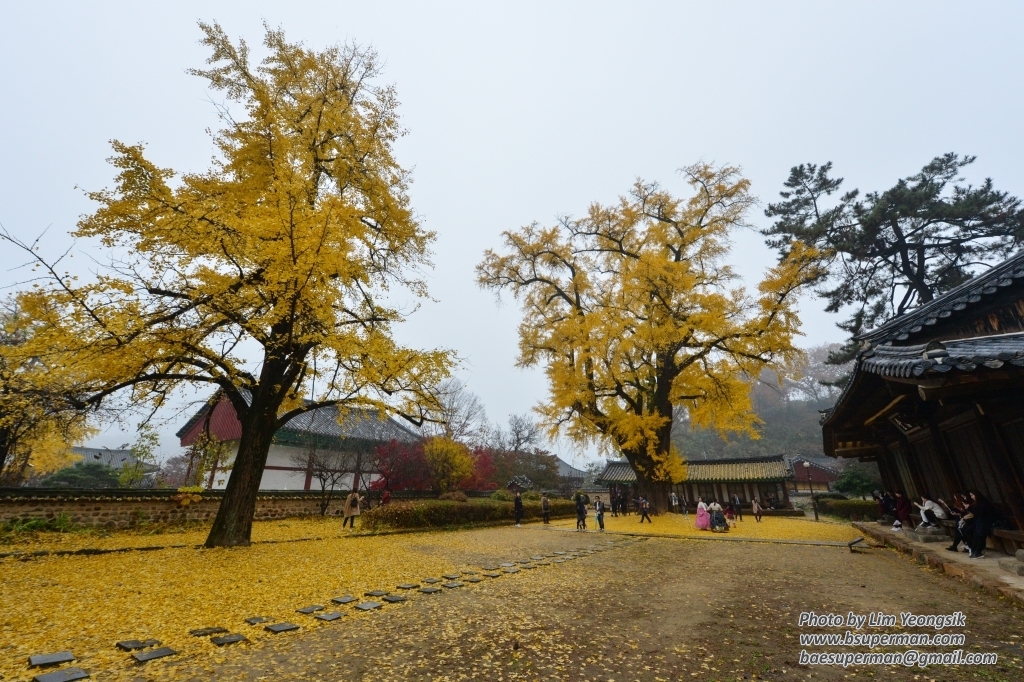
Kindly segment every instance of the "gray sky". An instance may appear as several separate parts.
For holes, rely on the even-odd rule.
[[[151,161],[180,171],[205,169],[213,152],[205,129],[218,124],[203,80],[184,73],[206,60],[196,20],[219,21],[231,36],[259,45],[263,19],[314,48],[348,40],[373,45],[386,61],[385,80],[396,84],[408,136],[399,143],[399,160],[414,171],[413,204],[426,227],[439,233],[430,284],[435,303],[426,303],[398,332],[405,343],[455,348],[466,360],[460,375],[484,401],[493,420],[528,411],[546,392],[542,373],[515,369],[517,309],[509,300],[501,307],[474,283],[473,268],[486,248],[499,246],[499,232],[566,213],[581,214],[591,201],[611,202],[639,176],[685,192],[676,168],[701,160],[741,165],[764,203],[773,201],[793,164],[831,160],[849,188],[884,189],[944,151],[976,154],[971,180],[992,176],[997,188],[1024,195],[1023,141],[1019,131],[1024,5],[1017,3],[516,2],[512,3],[178,2],[168,3],[2,3],[0,13],[0,224],[27,240],[49,227],[44,249],[51,256],[71,244],[66,234],[91,207],[79,188],[94,190],[110,185],[109,139],[148,143]],[[737,234],[733,263],[753,278],[774,259],[756,233]],[[818,299],[804,299],[805,346],[842,338]],[[6,249],[0,252],[0,286],[25,277],[8,269],[19,261]],[[108,431],[93,442],[114,447],[131,437]],[[80,268],[93,245],[78,244]],[[768,223],[760,211],[751,216],[760,227]],[[164,437],[165,453],[174,449],[173,438]]]

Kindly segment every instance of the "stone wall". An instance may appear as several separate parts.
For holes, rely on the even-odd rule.
[[[186,521],[212,521],[218,511],[224,491],[207,491],[202,494],[202,500],[183,506],[173,499],[175,490],[63,490],[18,488],[14,489],[0,489],[0,524],[18,520],[43,519],[54,518],[63,512],[74,524],[93,527],[126,528],[142,522],[157,523],[174,523]],[[264,491],[258,496],[255,517],[258,521],[290,517],[319,515],[320,492],[299,491]],[[340,515],[343,497],[335,496],[326,512],[330,516]]]

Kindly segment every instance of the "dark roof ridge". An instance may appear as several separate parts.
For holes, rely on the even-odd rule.
[[[994,294],[1002,287],[1009,286],[1016,279],[1024,278],[1024,249],[1000,263],[975,276],[931,301],[907,312],[872,330],[855,337],[855,339],[866,341],[874,345],[889,341],[897,340],[902,341],[919,332],[926,326],[932,326],[939,320],[982,300],[982,296]]]

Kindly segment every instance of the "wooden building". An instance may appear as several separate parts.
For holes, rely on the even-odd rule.
[[[824,449],[827,455],[877,462],[887,490],[900,490],[914,499],[924,492],[948,499],[952,492],[976,490],[985,495],[1002,515],[1005,524],[1024,530],[1024,343],[1024,251],[941,296],[858,338],[861,344],[852,377],[834,407],[822,417]],[[1001,535],[1014,534],[1004,528]]]
[[[810,458],[801,456],[787,457],[787,462],[794,475],[793,479],[789,482],[790,492],[795,493],[818,493],[830,491],[834,482],[838,479],[840,472],[836,469],[823,463],[816,458]]]
[[[686,480],[671,487],[679,498],[690,506],[695,506],[699,497],[706,502],[715,499],[724,502],[738,495],[744,505],[748,506],[755,496],[765,505],[770,498],[777,500],[782,508],[790,508],[787,484],[794,476],[783,455],[772,457],[698,461],[689,461],[686,465]],[[635,493],[636,475],[630,464],[624,460],[609,460],[604,470],[595,482],[609,489],[609,494],[617,489],[626,492],[630,500]]]

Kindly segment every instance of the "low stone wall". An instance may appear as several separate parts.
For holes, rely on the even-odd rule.
[[[202,494],[202,500],[183,506],[173,499],[175,490],[64,490],[16,488],[12,489],[0,489],[0,523],[22,520],[54,518],[63,513],[75,524],[92,527],[123,528],[143,523],[178,523],[188,521],[211,521],[216,515],[223,497],[223,491],[207,491]],[[316,491],[262,491],[257,499],[255,520],[268,520],[290,517],[319,515],[320,493]],[[328,516],[340,515],[343,497],[334,497],[327,511]]]

